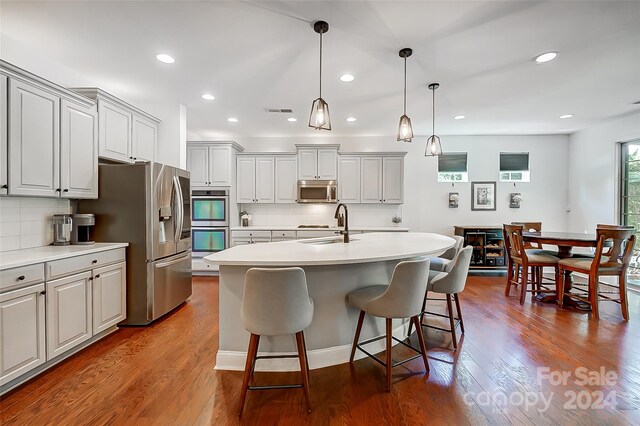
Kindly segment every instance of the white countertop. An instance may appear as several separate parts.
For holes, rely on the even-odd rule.
[[[399,233],[379,233],[357,234],[351,236],[351,242],[347,244],[342,243],[342,237],[331,237],[236,246],[231,248],[205,257],[205,261],[214,264],[223,265],[270,266],[307,266],[363,263],[402,259],[434,254],[440,254],[454,246],[455,242],[453,238],[438,234],[430,233]],[[326,244],[321,243],[337,239],[341,242]]]
[[[257,231],[261,230],[268,231],[333,231],[343,230],[343,227],[315,228],[300,228],[296,226],[280,226],[274,225],[272,226],[249,226],[245,227],[239,226],[235,226],[230,228],[231,231]],[[373,227],[369,226],[361,227],[355,226],[353,227],[349,226],[350,231],[384,232],[389,231],[406,232],[410,229],[405,227],[385,226],[381,226]]]
[[[76,256],[127,247],[129,243],[96,243],[91,245],[46,246],[2,252],[0,252],[0,270],[63,259]]]

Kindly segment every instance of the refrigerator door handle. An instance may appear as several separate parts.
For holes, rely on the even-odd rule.
[[[175,191],[177,216],[175,222],[175,227],[174,240],[177,244],[179,242],[181,235],[183,226],[184,214],[183,198],[178,177],[173,176],[173,181],[174,189]]]
[[[185,253],[185,255],[180,257],[180,258],[164,262],[158,263],[156,264],[156,268],[163,268],[183,261],[191,256],[191,251],[189,251]]]

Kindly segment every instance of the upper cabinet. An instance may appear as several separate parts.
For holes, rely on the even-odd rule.
[[[114,161],[133,163],[137,161],[155,161],[157,144],[159,119],[98,88],[73,88],[74,91],[97,101],[98,107],[99,147],[99,157]]]
[[[361,158],[356,156],[340,156],[338,163],[338,202],[345,203],[359,203],[361,199],[360,177],[361,171]]]
[[[403,204],[404,166],[404,153],[388,152],[390,153],[354,153],[341,155],[339,161],[338,197],[339,202],[350,203],[387,204]]]
[[[325,145],[321,147],[310,145],[296,145],[298,149],[298,180],[336,180],[338,172],[337,167],[337,157],[338,145]]]
[[[239,203],[275,203],[275,160],[273,156],[254,155],[241,155],[237,157],[237,194],[236,201]]]
[[[206,187],[226,187],[232,184],[235,167],[235,153],[244,149],[241,146],[232,142],[189,142],[187,148],[187,168],[190,172],[191,188]]]
[[[2,194],[43,197],[98,198],[97,175],[97,118],[94,101],[60,87],[0,60],[0,71],[2,94],[2,139],[0,147],[0,177],[2,181]]]
[[[275,156],[275,203],[293,203],[297,202],[297,181],[296,177],[297,171],[297,165],[296,156],[292,155]]]

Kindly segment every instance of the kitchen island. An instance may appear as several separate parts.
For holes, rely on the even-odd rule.
[[[284,267],[299,266],[305,270],[310,295],[315,304],[313,322],[305,331],[310,369],[343,363],[348,361],[359,312],[347,304],[346,295],[353,290],[375,284],[388,284],[396,264],[401,261],[427,255],[438,255],[453,247],[455,241],[450,237],[429,233],[371,233],[352,235],[350,243],[344,244],[342,236],[239,246],[205,257],[205,261],[219,266],[219,349],[217,354],[216,369],[227,370],[243,370],[249,336],[242,326],[240,315],[245,273],[251,267]],[[295,353],[295,336],[264,336],[260,342],[259,353]],[[265,371],[286,371],[298,369],[297,359],[268,359],[257,362],[256,369]],[[384,319],[378,319],[367,316],[362,331],[361,340],[384,333]],[[398,321],[393,334],[399,338],[406,337],[406,321]],[[380,351],[384,344],[381,340],[377,349],[372,343],[371,350]]]

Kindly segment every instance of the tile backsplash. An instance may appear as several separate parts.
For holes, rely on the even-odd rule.
[[[20,197],[0,197],[0,251],[6,251],[50,245],[53,241],[53,229],[52,218],[53,214],[70,213],[70,201],[65,199],[36,198]]]
[[[307,205],[297,204],[241,204],[239,210],[245,210],[251,215],[252,219],[250,224],[254,226],[295,226],[303,224],[332,225],[337,224],[334,215],[337,204],[311,204]],[[348,204],[350,226],[394,226],[391,220],[394,215],[402,216],[402,205],[368,204]]]

